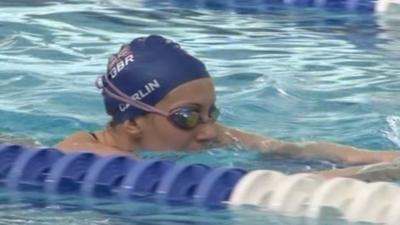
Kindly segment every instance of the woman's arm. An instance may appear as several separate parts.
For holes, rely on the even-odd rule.
[[[117,149],[113,147],[104,145],[93,141],[93,137],[86,132],[78,132],[65,139],[53,147],[55,147],[60,150],[67,153],[78,152],[92,152],[102,156],[113,155],[125,155],[134,158],[138,158],[134,154]]]
[[[254,149],[264,153],[278,154],[307,159],[318,159],[344,163],[348,165],[358,165],[375,163],[391,161],[400,156],[400,152],[396,151],[371,151],[363,149],[358,149],[353,147],[331,143],[325,142],[292,143],[291,143],[244,132],[237,129],[228,128],[218,124],[219,136],[219,140],[224,144],[231,144],[235,142],[244,147],[250,149]]]

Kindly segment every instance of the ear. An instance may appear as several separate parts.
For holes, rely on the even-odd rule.
[[[131,119],[123,122],[123,126],[125,131],[134,137],[139,137],[141,135],[142,131],[141,127],[139,125],[136,120],[137,119]]]

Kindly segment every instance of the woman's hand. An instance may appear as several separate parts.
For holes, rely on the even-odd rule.
[[[322,159],[336,162],[340,162],[349,165],[360,165],[377,163],[384,162],[389,162],[400,156],[400,152],[396,151],[374,151],[362,149],[355,148],[350,146],[341,145],[332,143],[324,142],[315,142],[311,143],[299,144],[303,150],[302,151],[302,156],[306,158]]]
[[[322,171],[316,172],[316,174],[328,179],[336,177],[345,177],[357,179],[369,182],[385,181],[386,182],[397,182],[400,178],[400,162],[397,160],[390,162],[385,162],[367,165],[363,166],[351,167],[341,169]]]

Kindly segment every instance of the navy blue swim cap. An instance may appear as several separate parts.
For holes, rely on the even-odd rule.
[[[182,49],[179,44],[158,35],[149,35],[151,36],[136,38],[130,44],[122,46],[118,54],[113,55],[110,59],[107,71],[105,75],[112,84],[121,91],[132,98],[153,106],[157,103],[172,90],[180,85],[193,80],[210,77],[205,65],[199,60]],[[106,94],[103,89],[102,93],[107,114],[111,115],[115,124],[144,114],[143,110],[136,108],[118,100]],[[103,77],[103,82],[104,88],[108,88],[108,86]]]

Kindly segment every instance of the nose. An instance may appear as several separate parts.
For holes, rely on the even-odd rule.
[[[196,140],[199,142],[205,142],[216,141],[217,137],[217,127],[215,123],[211,121],[208,121],[208,122],[200,124],[198,128],[198,131],[196,136]]]

